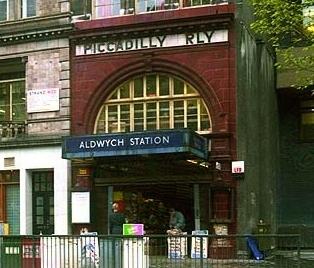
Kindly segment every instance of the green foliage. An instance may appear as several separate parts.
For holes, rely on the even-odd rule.
[[[251,26],[254,32],[262,36],[275,48],[281,59],[282,60],[275,65],[282,70],[294,70],[299,81],[296,81],[296,85],[306,87],[314,84],[314,0],[289,0],[250,0],[251,3],[254,9],[255,20]],[[295,47],[305,47],[302,51],[299,48],[296,53]],[[300,75],[303,71],[307,75]]]

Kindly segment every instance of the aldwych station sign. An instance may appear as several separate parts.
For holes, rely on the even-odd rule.
[[[127,39],[107,40],[100,42],[96,42],[80,44],[76,46],[76,56],[97,54],[110,53],[123,52],[136,50],[149,49],[172,47],[183,46],[189,46],[200,45],[223,42],[228,42],[228,32],[227,28],[222,30],[202,31],[190,33],[177,34],[163,35],[134,38]]]
[[[62,154],[63,158],[69,159],[74,158],[105,157],[110,156],[137,155],[146,154],[184,153],[192,154],[207,160],[208,147],[207,146],[207,139],[188,129],[179,130],[157,131],[153,132],[149,131],[143,132],[109,134],[65,137],[63,141]]]

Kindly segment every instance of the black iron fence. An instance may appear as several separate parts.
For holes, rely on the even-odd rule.
[[[0,268],[108,268],[220,268],[261,267],[284,268],[307,268],[314,267],[314,250],[301,248],[300,235],[260,235],[256,236],[246,235],[233,235],[225,236],[203,235],[199,236],[191,235],[180,235],[170,236],[162,235],[128,236],[114,236],[92,235],[77,236],[0,236]]]

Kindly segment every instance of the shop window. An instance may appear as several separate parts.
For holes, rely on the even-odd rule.
[[[301,102],[301,114],[300,133],[300,138],[303,140],[313,140],[314,138],[314,99],[309,99],[311,100],[305,100]]]
[[[229,221],[232,219],[233,203],[233,192],[231,189],[227,188],[213,188],[211,189],[210,190],[210,218],[212,222],[222,222]]]
[[[198,92],[190,85],[184,81],[175,77],[155,73],[134,78],[124,83],[115,90],[101,108],[95,124],[95,133],[110,133],[136,131],[181,128],[188,128],[203,133],[209,133],[211,130],[211,123],[209,114],[205,105]]]

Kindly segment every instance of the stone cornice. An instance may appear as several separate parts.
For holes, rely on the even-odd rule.
[[[1,22],[0,25],[0,46],[9,45],[17,43],[21,43],[39,41],[48,39],[52,39],[61,38],[69,35],[73,28],[73,24],[71,22],[71,13],[62,13],[56,15],[40,17],[37,17],[20,20]]]

